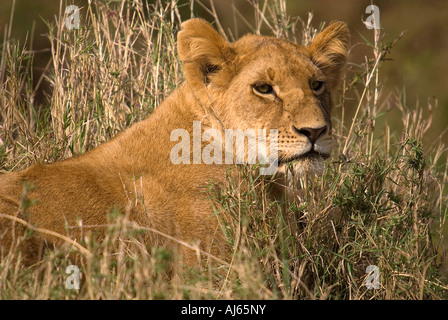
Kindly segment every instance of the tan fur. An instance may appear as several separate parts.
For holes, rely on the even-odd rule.
[[[47,165],[36,164],[26,170],[0,176],[0,213],[16,216],[35,226],[57,232],[79,240],[82,236],[80,224],[97,226],[108,223],[108,214],[115,208],[127,213],[130,219],[144,226],[150,227],[189,243],[198,243],[201,249],[219,255],[225,246],[209,200],[202,187],[212,180],[218,183],[224,182],[227,165],[207,164],[173,164],[170,158],[170,151],[179,141],[170,141],[171,131],[182,128],[188,130],[192,139],[193,121],[202,121],[202,131],[212,128],[222,131],[226,129],[279,129],[279,159],[286,159],[306,153],[311,145],[307,137],[293,129],[329,127],[316,141],[316,151],[322,154],[329,154],[331,147],[331,133],[330,112],[335,89],[348,51],[349,33],[344,23],[337,22],[330,25],[307,47],[267,36],[247,35],[233,43],[227,43],[205,20],[193,19],[184,23],[178,35],[178,53],[183,65],[186,81],[145,120],[134,125],[108,142],[78,157]],[[27,258],[35,261],[42,253],[43,243],[50,246],[62,243],[55,237],[37,233],[21,246]],[[14,238],[23,233],[24,228],[10,220],[0,218],[0,240],[6,250]],[[294,160],[293,166],[299,171],[315,170],[323,161],[321,156]],[[38,201],[24,213],[20,206],[24,181],[34,187],[26,197]],[[252,88],[255,83],[271,84],[277,95],[261,95]],[[314,79],[325,81],[325,92],[317,97],[310,87],[310,82]],[[185,252],[185,263],[192,264],[195,260],[194,252]],[[285,164],[278,171],[285,172]],[[155,241],[152,235],[147,241]]]

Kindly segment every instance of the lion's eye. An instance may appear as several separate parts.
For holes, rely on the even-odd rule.
[[[319,95],[322,94],[325,89],[324,83],[323,81],[319,81],[315,80],[316,81],[312,81],[310,84],[311,89],[313,90],[315,94]]]
[[[274,90],[272,86],[268,84],[258,84],[254,85],[254,91],[255,89],[258,93],[265,94],[275,94]]]

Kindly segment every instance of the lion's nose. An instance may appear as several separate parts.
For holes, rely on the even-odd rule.
[[[294,126],[293,127],[294,131],[298,133],[306,136],[310,141],[313,145],[317,140],[317,139],[325,133],[327,129],[327,126],[324,126],[319,128],[315,128],[305,127],[298,129]]]

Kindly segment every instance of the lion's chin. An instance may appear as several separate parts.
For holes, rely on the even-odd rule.
[[[287,161],[280,162],[277,172],[279,173],[291,175],[297,178],[307,175],[322,175],[324,168],[324,157],[316,152],[312,151],[303,155],[287,159]]]
[[[280,179],[280,183],[286,185],[287,195],[288,199],[294,199],[301,192],[300,190],[304,187],[303,183],[308,180],[307,178],[319,176],[323,175],[324,169],[324,161],[322,157],[303,157],[305,158],[300,158],[291,162],[283,164],[278,167],[276,177]]]
[[[296,178],[303,177],[309,175],[322,175],[324,170],[324,162],[322,158],[312,157],[314,158],[305,157],[307,158],[301,158],[288,163],[283,164],[279,166],[277,172],[281,174],[291,176]]]

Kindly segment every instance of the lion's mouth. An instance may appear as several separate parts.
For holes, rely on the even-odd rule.
[[[278,165],[286,164],[291,162],[308,160],[315,161],[324,160],[330,157],[329,156],[328,154],[320,153],[314,150],[310,150],[310,151],[304,154],[299,155],[295,155],[291,157],[285,158],[280,158],[278,161]]]

